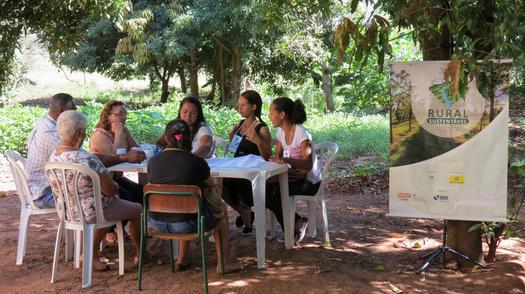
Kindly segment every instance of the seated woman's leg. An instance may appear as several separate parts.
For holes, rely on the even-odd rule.
[[[112,197],[108,205],[104,210],[104,216],[106,220],[110,221],[125,220],[129,220],[129,233],[136,250],[136,254],[135,259],[137,259],[138,253],[140,249],[140,218],[142,211],[142,205],[132,202],[120,199],[116,197]],[[135,264],[138,260],[134,261]]]
[[[266,204],[267,208],[271,210],[275,215],[277,220],[281,226],[281,227],[284,232],[283,218],[282,205],[280,191],[278,183],[271,183],[267,184],[266,191]],[[305,179],[298,180],[300,181],[289,182],[289,195],[315,195],[321,183],[313,184]],[[308,220],[302,217],[296,213],[295,216],[296,231],[304,231]],[[300,232],[295,232],[298,234],[304,236],[304,233]]]
[[[119,186],[119,194],[121,199],[142,204],[143,204],[143,185],[138,184],[123,176],[115,180]]]
[[[224,274],[230,273],[242,270],[242,267],[231,259],[230,253],[229,232],[229,225],[227,213],[221,218],[217,220],[219,229],[214,232],[214,236],[216,249],[217,259],[218,264],[217,267],[217,273],[221,273],[220,263],[221,257],[220,252],[221,249],[219,241],[220,239],[222,243],[224,263]],[[223,208],[226,209],[226,207]]]
[[[249,181],[242,179],[224,179],[223,184],[223,198],[228,205],[238,212],[240,216],[245,227],[251,229],[251,225],[253,221],[250,207],[253,206],[253,198],[251,188],[251,184]],[[245,189],[247,185],[249,189]],[[238,226],[241,226],[240,221]]]

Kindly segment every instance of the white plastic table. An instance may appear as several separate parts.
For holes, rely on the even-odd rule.
[[[256,242],[257,254],[257,262],[258,268],[265,268],[265,245],[266,223],[265,213],[266,207],[266,183],[267,179],[278,174],[280,187],[285,232],[293,232],[293,228],[294,224],[289,221],[290,217],[288,216],[291,203],[288,190],[288,166],[271,162],[266,162],[256,167],[246,167],[228,166],[225,161],[217,162],[219,158],[214,160],[209,161],[211,176],[217,178],[241,178],[251,181],[253,191],[255,214]],[[122,163],[108,168],[109,171],[134,172],[143,173],[147,173],[147,165],[144,163]],[[285,234],[285,248],[290,249],[293,244],[293,233],[291,234]]]

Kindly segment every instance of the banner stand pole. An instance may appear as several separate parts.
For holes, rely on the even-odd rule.
[[[454,249],[447,246],[447,241],[446,237],[447,233],[447,221],[445,218],[444,222],[443,241],[443,245],[431,252],[423,256],[423,258],[429,258],[425,262],[415,273],[420,274],[426,272],[440,255],[443,254],[443,268],[446,264],[446,252],[449,252],[466,260],[482,268],[486,268],[486,265],[480,263],[463,254],[459,252]]]

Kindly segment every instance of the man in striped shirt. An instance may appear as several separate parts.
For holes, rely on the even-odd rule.
[[[28,183],[30,192],[35,203],[39,208],[49,208],[55,206],[52,193],[47,179],[44,173],[44,164],[48,161],[51,154],[60,143],[60,139],[56,127],[56,121],[58,117],[63,111],[70,110],[76,110],[76,106],[71,95],[63,93],[59,93],[50,98],[48,105],[49,109],[48,114],[37,122],[35,126],[29,135],[27,140],[28,156],[25,167],[28,178]]]

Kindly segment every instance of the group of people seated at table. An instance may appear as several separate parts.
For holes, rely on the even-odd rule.
[[[129,234],[138,254],[139,249],[140,217],[142,210],[143,193],[141,185],[124,177],[122,173],[108,172],[106,168],[122,162],[143,162],[146,153],[135,148],[139,146],[126,126],[127,112],[124,102],[110,101],[106,103],[89,141],[89,152],[81,149],[86,135],[87,120],[76,108],[73,98],[68,94],[60,93],[50,98],[48,115],[38,121],[27,139],[28,157],[26,164],[29,185],[35,204],[41,208],[54,207],[53,196],[43,170],[44,163],[48,161],[74,162],[95,170],[99,174],[103,199],[103,210],[105,219],[129,221]],[[225,273],[237,271],[241,268],[230,260],[227,211],[222,199],[240,214],[235,223],[243,227],[242,234],[251,234],[254,215],[251,211],[253,197],[251,184],[248,180],[236,179],[224,179],[222,194],[210,175],[210,169],[205,159],[213,156],[215,147],[212,128],[206,122],[200,101],[196,98],[188,97],[181,101],[177,118],[169,122],[156,144],[162,151],[148,160],[148,181],[153,184],[196,185],[202,189],[204,200],[202,214],[205,218],[205,227],[210,228],[219,225],[224,247]],[[261,116],[262,99],[256,91],[250,90],[241,94],[238,103],[238,110],[243,119],[233,127],[228,136],[230,142],[228,150],[236,157],[252,154],[262,156],[265,160],[288,165],[289,194],[314,195],[320,186],[320,173],[313,147],[312,137],[302,124],[306,119],[305,107],[300,100],[293,101],[286,97],[275,98],[270,105],[268,118],[274,128],[278,128],[275,154],[272,156],[272,140],[269,128]],[[188,233],[197,231],[196,218],[186,215],[157,215],[152,213],[147,222],[161,232]],[[276,180],[270,179],[267,184],[266,207],[273,212],[284,231],[283,216],[279,186]],[[80,196],[84,215],[88,222],[94,222],[94,199],[92,182],[84,182]],[[308,220],[296,214],[295,231],[295,242],[300,242],[304,236]],[[180,242],[176,270],[183,270],[190,267],[186,259],[187,242]],[[108,230],[98,230],[94,239],[94,244],[99,244]],[[107,265],[94,258],[94,269],[99,270],[107,269]],[[135,254],[134,265],[139,261]],[[217,244],[217,256],[221,252]]]

